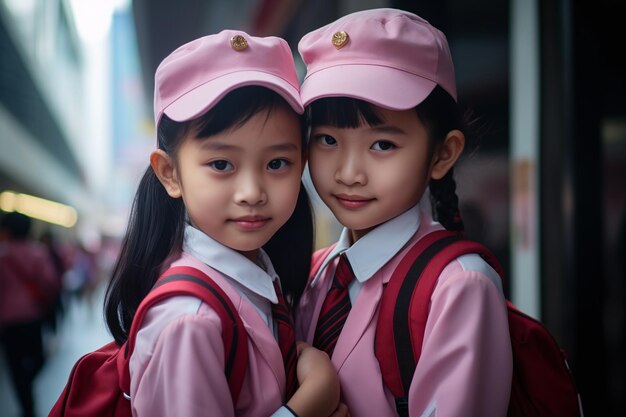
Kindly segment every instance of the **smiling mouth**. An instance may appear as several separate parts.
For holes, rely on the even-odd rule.
[[[255,230],[263,228],[272,218],[260,216],[245,216],[239,218],[233,219],[230,221],[245,230]]]
[[[361,196],[355,195],[351,195],[338,194],[334,195],[339,204],[348,209],[358,209],[363,207],[367,205],[371,202],[375,200],[374,198],[369,198]]]

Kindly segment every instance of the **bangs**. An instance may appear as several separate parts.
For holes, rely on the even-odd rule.
[[[245,86],[232,91],[222,98],[213,108],[192,123],[197,130],[197,137],[201,138],[215,135],[225,131],[243,126],[247,122],[256,114],[263,111],[267,111],[268,117],[274,109],[282,106],[286,108],[291,109],[288,103],[277,93],[267,88],[259,86]]]
[[[377,113],[373,105],[364,101],[352,98],[344,97],[330,97],[317,100],[308,107],[306,113],[308,123],[312,126],[324,125],[339,128],[357,128],[365,123],[371,127],[382,124],[384,121],[381,116]]]
[[[171,120],[165,113],[162,117],[157,129],[158,148],[175,155],[180,140],[190,132],[194,132],[194,136],[199,139],[208,137],[241,127],[259,112],[265,112],[268,119],[274,110],[283,107],[293,113],[297,118],[301,128],[300,132],[303,145],[305,140],[306,126],[304,122],[304,116],[297,114],[282,96],[270,89],[259,86],[245,86],[232,91],[225,96],[211,109],[199,117],[190,121],[179,122]]]

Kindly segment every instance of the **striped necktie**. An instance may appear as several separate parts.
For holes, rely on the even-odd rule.
[[[297,377],[296,373],[297,357],[297,353],[295,333],[293,325],[293,321],[279,285],[278,280],[274,280],[274,286],[278,300],[278,304],[272,304],[272,312],[273,318],[278,328],[278,342],[283,358],[285,368],[287,392],[286,398],[289,399],[295,392],[297,388]]]
[[[351,304],[348,291],[348,287],[354,278],[354,274],[344,253],[341,253],[340,257],[331,287],[322,305],[314,338],[314,346],[327,352],[331,358],[337,341],[351,308]]]

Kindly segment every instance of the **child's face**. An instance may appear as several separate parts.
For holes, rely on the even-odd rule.
[[[319,195],[341,224],[352,231],[353,240],[357,240],[378,225],[399,215],[417,203],[426,189],[430,176],[431,162],[427,132],[414,110],[392,111],[376,107],[377,113],[383,120],[382,124],[372,127],[364,123],[353,129],[324,126],[313,126],[311,133],[309,165],[312,180]]]
[[[184,139],[179,149],[176,174],[181,194],[192,224],[217,241],[254,259],[258,248],[262,247],[290,217],[296,204],[304,162],[303,157],[299,119],[295,113],[284,107],[277,107],[269,113],[265,111],[258,113],[242,126],[202,139],[196,139],[193,132]]]

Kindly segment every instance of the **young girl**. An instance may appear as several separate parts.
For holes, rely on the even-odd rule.
[[[301,96],[310,120],[309,169],[314,186],[322,199],[345,228],[333,250],[329,253],[303,295],[297,315],[297,331],[302,338],[327,351],[339,373],[343,399],[354,417],[384,417],[396,415],[394,398],[384,385],[374,349],[379,302],[391,274],[410,248],[427,233],[444,228],[462,230],[452,168],[463,151],[465,139],[457,103],[453,65],[445,35],[420,17],[400,10],[379,9],[354,13],[305,35],[298,46],[307,68],[307,75],[301,87]],[[512,360],[506,309],[499,276],[477,255],[467,255],[454,260],[442,271],[432,296],[421,356],[414,373],[408,395],[409,416],[506,416],[512,376]],[[326,317],[325,300],[335,296],[337,286],[346,288],[348,300],[339,306],[337,316],[348,316],[344,323]],[[352,273],[352,279],[330,286]],[[436,221],[431,211],[431,198],[436,209]]]
[[[334,368],[324,353],[302,344],[297,369],[300,386],[295,393],[288,392],[289,381],[277,339],[277,326],[270,309],[280,299],[274,285],[281,284],[286,298],[296,304],[305,285],[311,251],[312,225],[308,199],[300,180],[305,161],[298,82],[291,52],[285,41],[275,37],[257,38],[240,31],[227,30],[186,43],[163,60],[155,74],[155,117],[159,147],[150,155],[150,164],[137,191],[126,236],[107,293],[105,308],[108,327],[119,344],[126,339],[135,310],[162,272],[172,265],[192,266],[206,273],[221,287],[236,307],[248,334],[248,366],[238,402],[233,406],[225,373],[221,323],[215,311],[192,296],[173,296],[151,308],[142,324],[130,362],[131,404],[133,416],[263,416],[276,415],[329,416],[339,403],[339,384]]]

